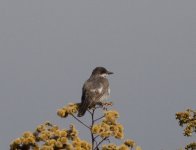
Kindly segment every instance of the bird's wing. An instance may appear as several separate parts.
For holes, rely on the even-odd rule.
[[[91,107],[95,105],[98,99],[99,99],[101,98],[98,98],[102,96],[101,92],[102,94],[103,86],[100,84],[95,84],[92,82],[86,81],[83,87],[82,96],[81,100],[82,100],[79,110],[78,116],[80,117],[83,116],[88,108]]]
[[[95,103],[104,95],[105,91],[105,89],[102,83],[103,82],[97,81],[93,81],[95,82],[86,82],[84,85],[83,89],[84,97],[83,97],[85,101],[88,101],[90,103],[89,106],[93,104],[94,103]]]
[[[96,105],[98,101],[103,97],[106,92],[106,90],[108,86],[108,82],[106,80],[106,82],[102,80],[96,79],[98,80],[87,80],[84,84],[82,91],[81,105],[80,106],[78,116],[83,116],[88,108],[90,108]],[[107,86],[106,87],[106,88],[103,87]]]
[[[101,95],[99,94],[103,93],[103,85],[100,83],[94,84],[96,83],[87,83],[87,85],[86,83],[83,89],[83,90],[85,94],[85,98],[87,98],[87,97],[93,100],[95,98],[97,97],[95,96]]]

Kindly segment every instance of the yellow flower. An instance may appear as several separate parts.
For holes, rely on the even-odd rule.
[[[38,146],[36,146],[31,149],[33,150],[40,150]]]
[[[33,135],[30,131],[25,132],[23,133],[23,137],[26,138],[30,136],[34,136]]]
[[[67,135],[67,134],[66,130],[62,130],[60,133],[61,138],[62,137],[66,137]]]
[[[48,135],[43,133],[41,133],[40,136],[39,136],[42,141],[44,141],[48,140]]]
[[[115,138],[120,139],[122,139],[124,136],[124,134],[120,132],[118,132],[115,136]]]
[[[67,112],[70,114],[76,113],[78,110],[78,105],[73,103],[69,103],[71,104],[68,104],[68,106],[63,107],[66,108]]]
[[[124,144],[129,147],[133,148],[136,144],[135,141],[129,139],[125,141]]]
[[[70,136],[72,139],[76,138],[77,134],[76,132],[72,132],[70,135]]]
[[[109,145],[104,145],[102,146],[102,150],[117,150],[117,146],[114,144],[107,144]]]
[[[129,147],[124,144],[123,144],[117,149],[120,150],[129,150]]]
[[[99,130],[100,126],[99,125],[95,125],[92,127],[92,131],[95,135],[96,134],[98,133],[100,129]]]
[[[72,147],[80,147],[81,146],[80,141],[75,141],[77,140],[73,141],[72,145],[74,146]]]
[[[33,137],[28,137],[27,139],[26,137],[27,143],[31,143],[34,144],[35,142],[35,138]]]
[[[39,125],[36,130],[39,132],[41,132],[45,130],[45,129],[44,125]]]
[[[117,119],[119,116],[118,112],[110,110],[111,111],[107,111],[103,114],[105,114],[104,121],[105,122],[107,122],[105,123],[112,125],[110,124],[115,124]]]
[[[63,145],[59,140],[55,143],[55,145],[56,147],[61,148]]]
[[[73,124],[71,125],[70,126],[70,136],[73,138],[78,135],[78,132]]]
[[[120,124],[117,124],[118,130],[118,131],[122,133],[124,131],[124,127]]]
[[[22,139],[18,138],[14,140],[13,143],[17,144],[17,145],[21,144],[21,140]]]
[[[52,147],[56,144],[56,140],[52,139],[51,140],[47,140],[46,144],[49,146],[53,146]]]
[[[99,129],[98,133],[100,134],[105,131],[103,127],[100,126]]]
[[[115,118],[119,118],[119,113],[118,112],[113,110],[108,110],[110,111],[106,111],[105,114],[107,116],[111,116]]]
[[[66,111],[62,109],[58,109],[57,111],[57,115],[61,117],[65,117]]]
[[[118,132],[119,130],[118,126],[114,125],[111,125],[110,127],[110,131],[113,131],[114,133],[114,134]]]
[[[26,145],[29,144],[29,143],[27,139],[28,138],[24,138],[22,141],[22,143]]]
[[[91,145],[85,141],[82,141],[81,144],[81,148],[85,149],[86,150],[90,150],[91,149]]]
[[[102,129],[103,127],[105,131],[106,131],[110,130],[110,126],[104,122],[102,122],[101,125]]]
[[[42,146],[40,150],[53,150],[53,147],[44,145],[45,146]]]
[[[65,149],[68,150],[73,150],[73,146],[70,144],[66,144]]]
[[[67,140],[67,138],[66,137],[62,137],[61,136],[60,141],[62,144],[66,144]]]
[[[103,132],[99,135],[103,138],[108,137],[108,134],[105,132]]]
[[[53,126],[52,127],[50,130],[52,131],[55,131],[59,129],[59,127],[55,125]]]
[[[53,132],[55,136],[59,136],[57,137],[61,136],[61,131],[59,130],[57,130]]]

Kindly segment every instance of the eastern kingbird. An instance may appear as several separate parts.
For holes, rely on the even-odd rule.
[[[96,67],[92,72],[92,73],[89,79],[86,81],[85,82],[83,86],[82,91],[81,103],[79,107],[78,117],[80,117],[84,115],[88,108],[92,108],[93,107],[98,103],[102,101],[107,99],[109,97],[110,93],[109,83],[107,77],[109,75],[114,73],[107,70],[103,67]]]

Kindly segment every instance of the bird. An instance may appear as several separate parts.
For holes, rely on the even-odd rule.
[[[96,67],[92,72],[92,73],[88,80],[85,81],[83,85],[82,91],[81,102],[79,108],[78,115],[76,116],[80,117],[84,116],[85,113],[88,109],[93,107],[97,104],[102,102],[103,101],[108,99],[110,95],[110,91],[109,82],[107,78],[109,74],[110,75],[114,73],[109,71],[106,68],[102,67]]]

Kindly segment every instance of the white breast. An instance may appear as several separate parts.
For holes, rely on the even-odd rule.
[[[92,89],[89,91],[94,92],[102,93],[103,89],[103,86],[101,86],[101,87],[96,89]]]
[[[101,86],[98,90],[99,93],[101,93],[103,89],[103,86]]]
[[[108,99],[110,95],[110,88],[108,88],[108,90],[100,99],[100,101],[104,101]]]

